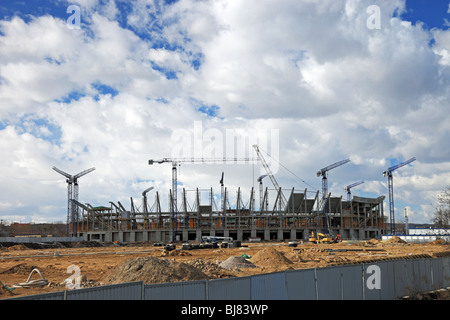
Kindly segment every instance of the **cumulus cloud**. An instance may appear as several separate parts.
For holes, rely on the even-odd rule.
[[[130,196],[137,197],[150,185],[154,185],[166,200],[171,184],[171,164],[148,166],[147,160],[170,157],[177,145],[173,135],[183,130],[195,144],[195,124],[202,123],[203,133],[215,133],[226,143],[226,132],[238,132],[249,141],[263,140],[270,130],[277,130],[279,137],[275,147],[279,149],[276,177],[284,188],[320,190],[320,179],[315,175],[318,169],[348,157],[353,161],[330,173],[330,192],[341,195],[345,186],[358,180],[366,180],[355,192],[370,196],[387,195],[386,182],[381,173],[394,162],[416,156],[419,161],[395,174],[395,192],[400,204],[411,205],[414,219],[424,221],[430,217],[429,207],[433,195],[450,183],[448,160],[449,116],[447,110],[449,98],[450,31],[438,29],[429,30],[401,19],[401,13],[406,9],[404,0],[357,1],[353,0],[299,1],[163,1],[158,0],[108,1],[70,1],[82,9],[80,30],[67,28],[65,16],[36,16],[28,20],[15,16],[0,21],[0,130],[2,149],[6,152],[0,163],[1,175],[5,177],[0,184],[4,197],[0,202],[0,215],[14,217],[22,215],[32,220],[41,215],[51,220],[65,220],[65,180],[50,168],[54,165],[72,174],[94,166],[98,169],[81,180],[80,199],[100,205],[119,200],[127,202]],[[261,165],[242,165],[182,164],[179,170],[180,188],[219,188],[220,173],[225,170],[227,186],[250,189],[261,172]],[[367,28],[367,7],[372,4],[380,6],[380,30]],[[248,157],[255,157],[249,142],[245,147]],[[211,136],[203,136],[201,143],[211,146]],[[62,8],[69,3],[56,1]]]

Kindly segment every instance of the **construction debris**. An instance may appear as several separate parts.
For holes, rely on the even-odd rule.
[[[13,288],[25,288],[38,287],[42,287],[49,284],[48,280],[46,279],[45,278],[39,269],[33,269],[30,274],[28,278],[25,282],[14,285],[13,284]],[[41,278],[42,279],[31,280],[31,278],[34,273],[38,273]]]
[[[13,292],[14,288],[10,288],[5,285],[0,281],[0,296],[5,296],[10,297],[8,296],[13,296],[14,294]]]
[[[253,263],[241,256],[232,256],[227,259],[219,264],[221,268],[233,270],[233,269],[237,270],[243,268],[252,268],[256,267]]]

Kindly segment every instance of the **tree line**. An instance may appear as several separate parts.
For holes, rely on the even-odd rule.
[[[436,207],[432,222],[434,223],[436,227],[441,228],[450,228],[450,184],[442,192],[438,194],[437,199],[437,207]]]

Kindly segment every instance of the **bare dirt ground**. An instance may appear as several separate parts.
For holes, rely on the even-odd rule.
[[[67,272],[70,266],[74,265],[81,271],[79,281],[81,288],[122,282],[139,281],[146,283],[158,283],[245,276],[286,270],[324,267],[333,265],[400,258],[450,256],[450,245],[440,242],[424,244],[408,244],[398,239],[390,239],[390,241],[382,242],[375,240],[356,242],[345,241],[337,244],[325,244],[299,243],[297,247],[288,246],[287,242],[242,243],[242,247],[186,250],[181,250],[181,244],[177,244],[175,250],[167,251],[161,246],[154,246],[148,243],[126,244],[128,245],[82,243],[70,248],[62,246],[58,248],[41,247],[32,249],[23,244],[0,248],[0,299],[28,295],[67,290],[65,279],[76,277],[74,271]],[[23,288],[12,288],[17,284],[26,282],[32,269],[38,269],[49,283],[43,287]],[[34,274],[30,280],[40,279],[39,274]]]

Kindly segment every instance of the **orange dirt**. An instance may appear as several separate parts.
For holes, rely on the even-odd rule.
[[[337,244],[300,244],[296,247],[289,247],[287,243],[273,242],[249,243],[240,248],[229,248],[181,250],[181,244],[177,244],[177,250],[167,252],[163,248],[146,243],[130,244],[121,246],[113,245],[91,246],[87,243],[69,248],[59,248],[29,249],[21,245],[15,246],[14,251],[4,247],[0,252],[0,298],[28,295],[67,290],[65,279],[74,277],[73,271],[67,274],[68,267],[72,265],[79,267],[81,277],[81,288],[105,284],[141,280],[145,283],[159,283],[173,281],[184,281],[244,276],[295,269],[322,267],[345,263],[355,263],[401,257],[410,257],[418,255],[435,257],[450,255],[450,246],[442,243],[417,244],[399,243],[393,240],[394,243],[377,241],[345,242]],[[50,284],[43,287],[7,289],[14,285],[26,281],[33,268],[38,268]],[[231,257],[242,257],[247,256],[247,261],[255,266],[250,268],[223,268],[218,265]],[[38,275],[32,277],[38,279]]]

